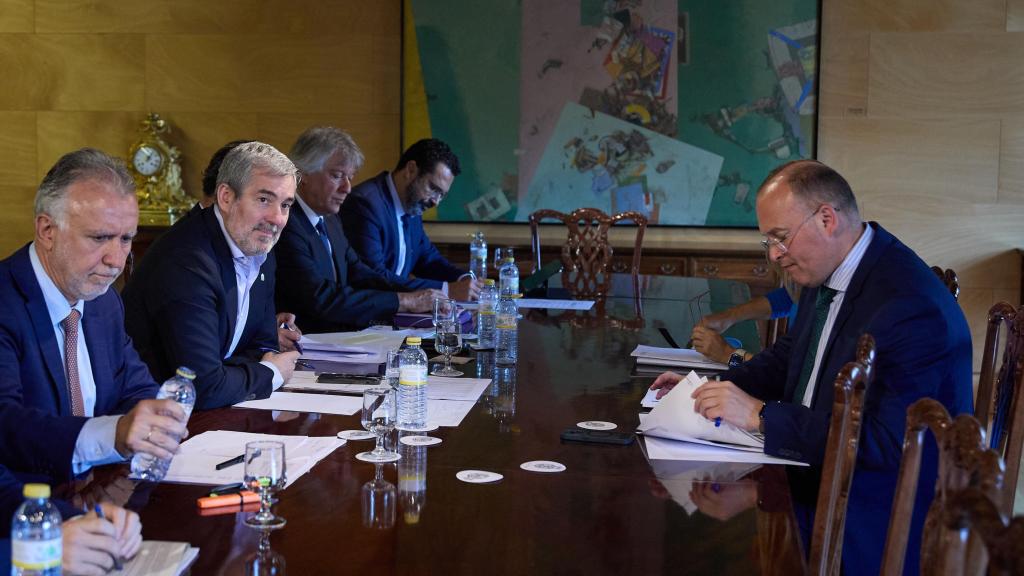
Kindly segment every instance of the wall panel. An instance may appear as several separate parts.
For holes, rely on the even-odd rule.
[[[34,4],[33,0],[5,0],[0,15],[0,33],[30,33],[34,32]]]
[[[1001,128],[1001,148],[999,166],[999,203],[1024,204],[1024,116],[1020,116],[1003,120]]]
[[[3,160],[0,164],[0,184],[13,185],[25,185],[32,186],[38,183],[36,176],[36,114],[32,112],[8,112],[0,111],[0,156]]]

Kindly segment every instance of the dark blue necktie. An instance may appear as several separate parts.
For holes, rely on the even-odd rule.
[[[331,263],[332,270],[336,275],[335,265],[334,265],[332,248],[324,225],[323,217],[320,217],[315,226],[315,228],[320,239],[323,244],[330,263]]]
[[[801,404],[808,385],[815,361],[824,325],[828,316],[831,304],[838,291],[823,285],[818,290],[815,307],[815,315],[814,322],[798,384],[793,399],[794,404]]]

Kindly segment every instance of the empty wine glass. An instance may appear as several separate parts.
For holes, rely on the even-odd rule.
[[[387,450],[384,445],[384,438],[395,428],[397,417],[397,407],[396,394],[385,382],[384,386],[367,389],[363,393],[363,404],[361,416],[362,427],[376,435],[376,445],[373,451],[360,453],[355,456],[362,461],[379,463],[396,461],[400,459],[400,455],[396,452]]]
[[[399,386],[400,366],[400,349],[393,349],[387,351],[385,366],[385,378],[389,386],[397,392]]]
[[[455,301],[444,298],[435,298],[433,304],[433,325],[436,329],[439,323],[445,321],[454,321],[456,317]]]
[[[246,444],[245,451],[245,461],[244,482],[251,490],[259,493],[261,500],[260,512],[244,521],[247,525],[260,528],[279,528],[285,526],[286,520],[273,514],[271,510],[271,497],[273,492],[283,488],[286,481],[286,465],[284,443],[276,441],[254,441]]]
[[[496,278],[498,272],[503,264],[504,256],[504,249],[499,247],[494,248],[494,257],[493,264],[495,272]]]
[[[451,321],[445,321],[438,324],[436,331],[435,341],[435,349],[445,356],[445,364],[443,368],[436,364],[431,374],[437,376],[457,377],[464,375],[464,373],[451,367],[451,356],[456,353],[461,349],[462,342],[461,333],[461,326],[459,322]]]
[[[364,527],[384,530],[394,527],[396,517],[396,507],[397,491],[395,485],[383,479],[383,464],[377,464],[374,479],[364,484],[361,493],[362,519]]]

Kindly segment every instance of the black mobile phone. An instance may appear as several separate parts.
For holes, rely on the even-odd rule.
[[[354,384],[369,385],[379,383],[381,377],[374,375],[346,374],[341,373],[321,373],[317,378],[317,383],[340,384]]]
[[[621,445],[628,445],[632,444],[635,438],[635,434],[624,432],[618,432],[602,430],[593,430],[576,427],[565,429],[561,434],[561,439],[564,441]]]

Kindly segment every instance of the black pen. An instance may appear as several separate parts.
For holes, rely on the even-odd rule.
[[[301,360],[296,360],[294,365],[304,368],[308,370],[315,370],[315,367],[311,364],[305,361]],[[268,352],[277,354],[281,354],[282,352],[276,348],[268,347],[259,347],[259,351],[264,352]],[[301,355],[302,351],[298,349],[298,346],[296,342],[296,348]]]
[[[227,494],[237,493],[245,489],[245,484],[240,482],[214,487],[210,492],[210,496],[214,497]]]
[[[287,330],[291,332],[297,331],[289,324],[285,322],[282,322],[279,328]],[[301,346],[298,341],[295,341],[294,344],[296,350],[301,354],[304,352]]]
[[[111,558],[113,562],[113,570],[123,570],[123,564],[122,560],[119,555],[115,554],[110,554]],[[100,504],[96,502],[94,509],[97,516],[100,520],[106,520]]]
[[[244,462],[245,456],[244,454],[238,456],[222,462],[217,464],[215,467],[216,470],[221,470]]]

